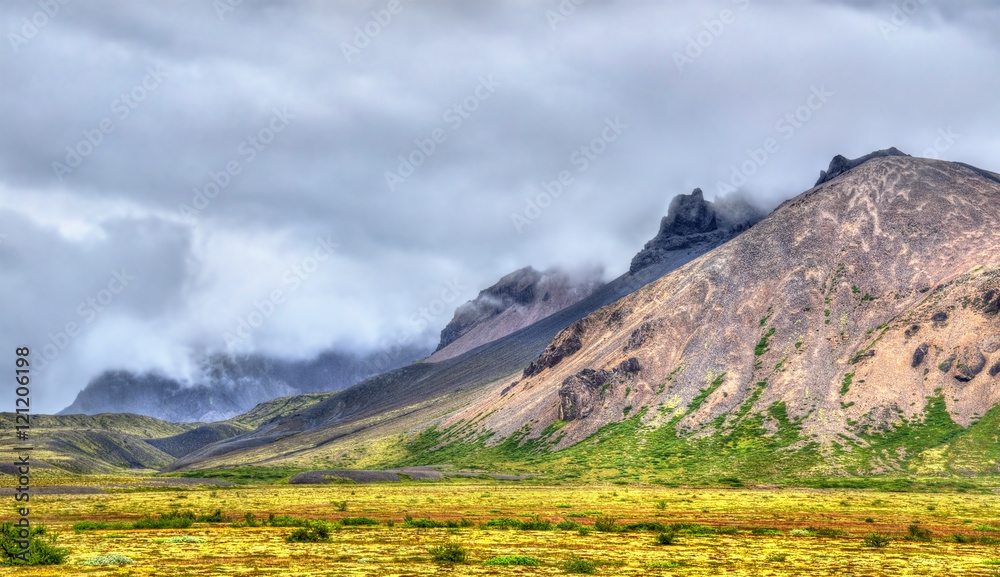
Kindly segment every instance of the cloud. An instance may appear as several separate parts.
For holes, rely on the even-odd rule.
[[[25,342],[41,348],[66,322],[82,320],[76,306],[108,285],[112,272],[125,265],[137,278],[37,378],[40,409],[55,412],[99,371],[111,368],[155,369],[180,378],[195,370],[191,356],[226,349],[224,337],[275,289],[286,288],[287,298],[247,342],[254,352],[304,359],[332,346],[365,352],[399,336],[432,344],[452,312],[441,313],[424,331],[412,318],[452,281],[469,287],[459,303],[521,266],[603,267],[610,276],[626,271],[631,257],[653,235],[673,195],[701,187],[712,200],[745,162],[756,162],[740,189],[768,207],[809,187],[835,153],[852,157],[892,145],[917,156],[926,151],[992,169],[999,152],[995,25],[998,12],[990,3],[946,4],[929,0],[887,39],[878,28],[892,4],[859,2],[788,3],[719,0],[694,3],[586,2],[558,21],[559,2],[413,2],[402,0],[400,10],[348,61],[343,50],[387,8],[388,2],[241,3],[220,19],[209,2],[69,3],[15,49],[10,40],[39,9],[33,2],[2,5],[7,40],[0,66],[6,85],[0,96],[0,217],[3,311],[0,341],[6,350]],[[574,182],[519,234],[510,220],[565,170]],[[328,236],[339,249],[293,292],[283,276]],[[437,132],[445,137],[394,191],[384,177]],[[599,138],[609,117],[629,126],[583,169],[572,159]],[[230,178],[189,226],[179,210],[225,174]],[[103,136],[72,172],[59,178],[52,168],[96,131]],[[829,100],[800,120],[815,87],[830,92]],[[282,131],[270,130],[277,110],[294,116]],[[944,151],[933,148],[941,130],[957,135]],[[770,138],[778,148],[763,163],[753,160]],[[487,99],[476,94],[484,76],[498,84]],[[790,114],[797,124],[791,135],[777,124]],[[676,54],[698,53],[679,71]],[[153,89],[149,69],[164,72]]]

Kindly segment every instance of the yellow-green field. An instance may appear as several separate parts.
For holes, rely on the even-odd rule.
[[[73,552],[62,566],[0,567],[0,575],[37,576],[72,575],[199,576],[203,575],[292,576],[349,575],[564,575],[564,562],[574,556],[597,562],[596,575],[886,575],[1000,575],[1000,538],[1000,497],[994,494],[952,493],[928,494],[833,490],[670,489],[626,486],[537,487],[525,484],[482,481],[311,486],[259,485],[236,487],[128,488],[135,478],[100,478],[88,483],[115,487],[105,494],[35,494],[31,499],[32,518],[59,533],[57,544]],[[286,543],[293,527],[239,527],[248,511],[261,520],[270,514],[331,521],[361,516],[378,520],[378,526],[333,526],[329,543]],[[218,509],[235,523],[197,523],[186,529],[73,531],[72,524],[85,520],[120,522],[177,511],[211,513]],[[597,531],[592,527],[599,517],[614,517],[619,526],[642,521],[703,525],[680,525],[673,544],[658,545],[655,531]],[[486,521],[501,518],[531,520],[537,515],[540,520],[578,522],[586,529],[529,530],[485,528]],[[459,565],[433,561],[429,549],[449,542],[467,550],[467,560]],[[406,528],[407,515],[415,519],[470,521],[472,526],[452,528]],[[134,564],[121,566],[85,566],[82,560],[117,552],[134,559]],[[490,566],[483,561],[502,555],[530,556],[540,563],[536,566]],[[884,548],[866,547],[862,536],[871,533],[888,534],[893,540]],[[909,525],[932,531],[930,541],[907,539]],[[815,536],[816,528],[844,531],[843,537]],[[166,542],[177,536],[194,536],[204,542]],[[988,543],[958,543],[955,533]]]

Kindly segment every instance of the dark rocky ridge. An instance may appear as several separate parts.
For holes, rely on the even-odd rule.
[[[889,149],[878,150],[853,160],[837,154],[831,161],[827,170],[821,170],[819,178],[814,186],[818,186],[872,159],[890,156],[910,156],[891,146]]]
[[[721,203],[706,201],[700,188],[695,188],[691,194],[680,194],[673,198],[669,206],[667,216],[662,217],[658,232],[631,261],[629,272],[634,273],[643,268],[662,261],[674,252],[695,250],[701,254],[722,244],[750,227],[765,216],[764,212],[750,204],[740,197],[728,197]]]

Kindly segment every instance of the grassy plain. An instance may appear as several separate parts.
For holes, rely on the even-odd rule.
[[[136,576],[278,575],[282,576],[371,575],[566,575],[566,562],[576,558],[595,562],[596,575],[965,575],[1000,576],[1000,498],[993,489],[931,493],[833,489],[692,489],[629,485],[536,486],[529,483],[474,480],[309,486],[258,484],[223,487],[149,487],[142,477],[51,478],[44,482],[104,486],[106,494],[34,494],[31,518],[59,534],[57,544],[72,551],[66,563],[60,566],[0,567],[0,574],[26,577],[63,575]],[[259,521],[270,516],[329,522],[329,542],[286,543],[294,527],[245,526],[248,511]],[[122,529],[131,522],[174,512],[210,515],[217,509],[232,522],[197,522],[183,529]],[[463,564],[434,561],[431,550],[449,544],[458,544],[466,553]],[[135,563],[121,566],[83,565],[86,560],[115,553],[129,556]],[[86,521],[118,523],[118,529],[74,530],[72,525]],[[499,526],[537,521],[553,523],[548,530],[503,529]],[[888,535],[892,540],[884,549],[866,546],[864,536],[873,533]],[[673,545],[658,544],[656,522],[674,534]],[[338,520],[363,517],[377,521],[378,525],[341,525]],[[910,524],[931,532],[929,540],[910,539]],[[453,527],[415,528],[423,519],[448,523]],[[613,518],[615,531],[599,531],[593,525],[605,525]],[[538,565],[503,565],[527,559],[537,561]],[[637,522],[648,525],[625,530],[621,529]]]

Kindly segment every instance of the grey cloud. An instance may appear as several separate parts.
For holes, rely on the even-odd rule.
[[[198,369],[191,357],[225,350],[222,335],[282,281],[285,271],[310,253],[317,237],[328,235],[341,246],[252,337],[253,352],[305,359],[333,346],[363,353],[401,335],[430,346],[452,311],[442,314],[424,331],[411,318],[454,278],[469,288],[460,303],[522,266],[603,267],[609,277],[623,273],[634,253],[653,236],[672,196],[700,187],[711,200],[769,138],[779,147],[736,188],[766,209],[810,186],[835,153],[853,157],[891,146],[998,169],[996,39],[987,30],[999,13],[991,2],[947,3],[931,0],[887,41],[878,29],[892,2],[585,2],[553,30],[546,16],[559,2],[403,2],[399,13],[348,63],[342,49],[388,2],[242,3],[220,20],[209,2],[71,2],[19,50],[0,46],[0,123],[0,259],[5,297],[1,344],[46,342],[46,334],[76,315],[75,305],[107,283],[110,269],[128,262],[142,278],[65,350],[40,379],[44,409],[53,411],[98,372],[111,368],[155,369],[177,378]],[[179,207],[235,160],[241,170],[189,227],[180,220]],[[106,117],[116,126],[74,172],[58,180],[51,167]],[[437,128],[448,137],[393,193],[384,177]],[[511,221],[564,169],[574,181],[520,233]],[[117,118],[112,103],[160,64],[168,75],[126,118]],[[581,172],[572,155],[601,135],[606,119],[617,117],[629,127]],[[491,75],[501,85],[455,128],[443,115],[474,93],[480,77]],[[735,18],[680,73],[674,60],[728,8]],[[240,150],[284,106],[296,117],[249,161]],[[814,87],[826,87],[833,95],[787,138],[776,123],[806,105]],[[16,33],[37,3],[3,4],[4,34]],[[938,151],[941,130],[960,135]]]

